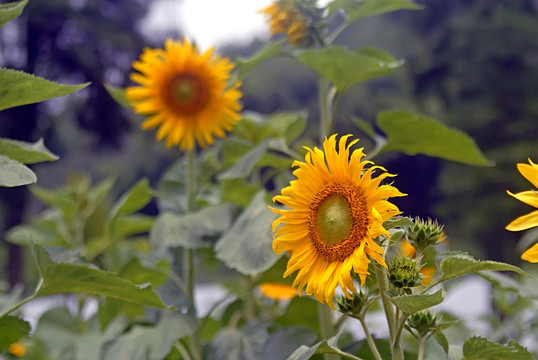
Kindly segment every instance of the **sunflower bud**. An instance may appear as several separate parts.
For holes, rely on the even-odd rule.
[[[424,337],[427,333],[438,328],[440,318],[437,317],[437,314],[432,314],[427,311],[422,311],[414,314],[407,320],[407,324],[412,328],[416,330],[420,335]]]
[[[369,306],[368,296],[361,292],[357,293],[353,293],[352,299],[345,296],[341,296],[341,297],[337,299],[337,304],[339,311],[344,314],[355,315],[359,315],[365,307]]]
[[[429,217],[427,221],[422,220],[417,216],[415,220],[413,226],[409,227],[407,231],[407,238],[410,243],[416,248],[422,251],[428,247],[428,246],[433,245],[443,240],[445,237],[443,230],[443,225],[441,225],[435,220],[430,219]]]
[[[420,259],[414,259],[408,256],[404,257],[397,255],[392,262],[389,267],[389,279],[392,285],[397,288],[408,288],[420,285],[422,277],[420,272],[422,265],[418,264]]]

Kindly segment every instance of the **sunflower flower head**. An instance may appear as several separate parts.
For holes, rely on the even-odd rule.
[[[286,34],[287,39],[292,45],[299,46],[304,46],[309,45],[312,41],[311,27],[309,24],[319,17],[319,9],[315,6],[315,2],[302,0],[278,0],[269,6],[259,11],[267,16],[267,20],[270,30],[271,36],[275,36],[281,34]]]
[[[423,337],[424,337],[429,333],[438,329],[440,325],[440,317],[437,316],[437,314],[433,314],[428,311],[420,311],[410,316],[407,323],[411,328],[415,330]]]
[[[133,62],[133,68],[138,71],[131,74],[131,80],[139,85],[127,88],[126,95],[136,113],[148,116],[141,126],[145,131],[159,127],[156,134],[157,141],[165,139],[167,147],[178,146],[182,150],[193,150],[196,142],[201,148],[212,144],[215,136],[222,138],[240,119],[239,111],[243,108],[239,102],[242,94],[239,88],[241,82],[235,82],[229,85],[230,73],[234,67],[233,63],[226,58],[215,56],[213,47],[202,54],[196,45],[192,44],[186,39],[178,42],[168,38],[163,49],[145,49],[138,60]]]
[[[290,300],[295,297],[299,295],[297,289],[291,286],[283,284],[275,283],[262,283],[259,287],[261,294],[265,297],[273,300],[282,301]]]
[[[349,297],[356,292],[351,273],[357,273],[363,286],[368,273],[368,265],[372,259],[383,266],[387,267],[384,258],[384,251],[374,239],[382,235],[391,236],[383,226],[383,222],[400,213],[399,209],[386,199],[405,195],[391,185],[381,185],[382,180],[393,175],[388,173],[383,167],[373,165],[372,161],[363,161],[364,154],[362,148],[351,152],[349,148],[359,140],[354,140],[347,144],[350,135],[342,136],[337,144],[336,135],[324,140],[323,150],[306,148],[305,162],[295,161],[293,165],[295,180],[291,181],[290,185],[282,190],[280,195],[274,197],[274,201],[286,205],[289,209],[271,208],[274,212],[280,215],[273,223],[274,238],[273,249],[277,254],[285,251],[291,254],[284,277],[297,272],[293,285],[301,291],[306,288],[306,295],[314,295],[318,301],[327,303],[334,308],[332,301],[337,285]]]
[[[528,229],[534,227],[538,227],[538,210],[535,211],[517,218],[508,225],[506,227],[507,230],[514,231],[519,231]],[[522,163],[518,163],[517,167],[519,171],[534,187],[538,189],[538,164],[533,163],[529,158],[529,164]],[[525,191],[514,194],[507,190],[507,193],[511,196],[537,209],[538,209],[538,190],[534,189],[534,190]],[[538,263],[538,243],[536,243],[523,253],[521,258],[526,261],[534,263]]]
[[[27,352],[26,347],[24,344],[20,343],[13,343],[9,345],[8,352],[17,357],[23,357],[26,353]]]
[[[389,266],[389,280],[392,285],[397,288],[409,288],[417,286],[421,284],[422,275],[420,273],[422,266],[420,263],[420,258],[414,259],[409,256],[402,257],[400,256],[396,256]]]
[[[440,242],[444,241],[445,237],[446,237],[443,231],[443,225],[441,225],[435,220],[428,218],[427,222],[419,217],[416,217],[414,221],[414,225],[409,227],[407,231],[407,238],[410,244],[421,251],[425,250],[428,246],[434,245]]]

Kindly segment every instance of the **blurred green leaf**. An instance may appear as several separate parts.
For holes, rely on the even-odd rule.
[[[43,101],[53,98],[70,94],[86,87],[89,83],[77,85],[62,85],[19,71],[0,68],[0,110]]]
[[[132,106],[126,96],[126,92],[124,88],[114,86],[110,84],[105,84],[104,86],[107,91],[112,98],[120,105],[126,108],[132,108]]]
[[[0,351],[8,348],[10,344],[14,343],[20,340],[21,338],[29,335],[31,328],[29,323],[15,316],[5,316],[0,318]]]
[[[206,207],[193,213],[186,214],[181,216],[173,213],[164,213],[158,217],[150,233],[150,242],[155,248],[174,247],[197,248],[211,245],[207,240],[208,237],[214,237],[221,234],[229,228],[232,222],[235,206],[231,204],[221,204],[214,206]]]
[[[360,1],[356,0],[334,0],[328,4],[328,8],[331,13],[340,9],[344,9],[349,17],[348,22],[354,21],[358,19],[395,11],[404,9],[409,10],[418,10],[423,8],[422,6],[410,1],[402,0],[364,0]]]
[[[245,207],[250,203],[253,197],[260,189],[260,187],[248,183],[243,179],[231,179],[229,180],[223,180],[220,182],[222,185],[222,202],[228,202],[240,205],[240,206]]]
[[[277,56],[281,54],[281,47],[285,40],[281,40],[276,42],[270,42],[251,57],[249,58],[238,58],[236,61],[237,76],[238,80],[242,80],[249,73],[262,63],[269,59]]]
[[[132,214],[118,217],[114,224],[112,228],[112,237],[119,239],[125,238],[134,235],[142,233],[146,233],[150,231],[155,221],[155,219],[151,216],[139,214]]]
[[[130,214],[142,209],[144,207],[151,201],[152,195],[148,179],[141,179],[121,196],[121,197],[114,205],[109,215],[112,224],[119,215]]]
[[[261,351],[261,360],[286,360],[298,346],[305,344],[312,344],[317,339],[317,335],[312,329],[296,326],[281,329],[274,333],[270,334]]]
[[[224,171],[218,176],[219,180],[224,180],[244,178],[249,176],[255,166],[265,153],[268,147],[268,141],[266,141],[255,147],[242,157],[233,165],[229,168]]]
[[[57,160],[59,157],[50,152],[45,146],[41,137],[36,143],[31,143],[9,139],[0,138],[0,154],[8,157],[24,164],[31,164],[40,162]]]
[[[276,319],[276,322],[282,326],[286,327],[293,326],[299,326],[314,329],[319,332],[319,321],[316,300],[309,297],[295,297],[290,302],[284,314]],[[321,336],[320,332],[318,335]]]
[[[155,326],[134,326],[126,333],[118,338],[109,345],[105,351],[104,360],[117,360],[121,359],[138,360],[159,360],[164,359],[171,350],[174,344],[177,340],[190,335],[195,331],[196,327],[195,320],[189,316],[178,313],[170,313],[162,317],[159,323]]]
[[[17,17],[21,14],[24,8],[27,4],[28,0],[23,0],[19,1],[0,4],[0,28],[8,22]]]
[[[96,295],[102,295],[142,305],[150,306],[158,308],[167,309],[157,294],[148,286],[141,287],[119,277],[112,273],[82,265],[66,263],[54,263],[45,249],[34,244],[33,251],[43,282],[36,292],[35,297],[66,293],[86,293]]]
[[[418,294],[397,296],[390,299],[396,306],[396,307],[406,315],[411,315],[419,311],[424,310],[436,305],[440,304],[444,299],[444,293],[443,289],[439,289],[438,291],[432,294]]]
[[[288,112],[279,112],[272,115],[269,119],[269,123],[271,127],[275,130],[277,135],[285,138],[287,144],[291,143],[295,139],[302,134],[306,127],[307,123],[306,119],[308,114],[304,111],[290,111]]]
[[[433,333],[433,335],[438,344],[442,347],[446,355],[447,354],[448,356],[449,348],[449,344],[448,340],[441,330],[435,330]]]
[[[37,182],[37,178],[33,171],[21,163],[3,155],[0,155],[0,186],[7,187],[12,187],[26,185],[31,184]]]
[[[404,111],[385,111],[378,114],[377,124],[384,131],[388,138],[386,144],[381,148],[380,152],[396,151],[410,155],[423,154],[472,165],[487,166],[492,165],[490,161],[486,158],[477,146],[473,139],[459,130],[450,128],[434,119],[424,116]]]
[[[343,93],[352,86],[360,82],[391,74],[396,68],[404,63],[399,60],[395,60],[391,55],[380,50],[373,50],[369,48],[353,52],[341,46],[334,46],[321,49],[311,49],[298,51],[295,56],[298,60],[329,80],[334,84],[339,92]]]
[[[532,360],[533,356],[528,350],[512,340],[506,345],[501,345],[490,341],[482,337],[474,336],[466,341],[463,346],[463,354],[464,356],[462,360]]]
[[[303,345],[296,350],[287,360],[306,360],[310,359],[313,355],[318,354],[331,354],[340,355],[342,360],[343,359],[361,360],[361,359],[353,355],[344,352],[337,347],[338,340],[342,333],[341,330],[337,335],[327,340],[323,340],[311,347]]]
[[[265,201],[265,191],[261,191],[256,194],[251,203],[238,218],[228,232],[224,234],[215,246],[216,256],[228,266],[246,275],[255,275],[266,270],[270,267],[277,261],[278,257],[272,250],[272,232],[271,225],[276,216],[268,207]]]
[[[11,243],[23,246],[29,246],[33,243],[42,246],[67,246],[65,239],[60,234],[57,228],[57,223],[59,220],[60,216],[56,209],[49,209],[40,214],[29,226],[25,224],[13,227],[6,233],[6,239]]]
[[[375,140],[378,136],[370,122],[364,119],[355,116],[353,117],[352,118],[352,123],[358,128],[371,138]]]
[[[230,327],[226,327],[218,332],[211,343],[210,351],[208,359],[231,360],[243,359],[254,360],[260,360],[259,349],[267,339],[266,324],[253,322],[241,329]]]
[[[440,269],[442,273],[441,277],[437,281],[437,283],[465,275],[482,271],[511,271],[522,275],[531,276],[521,269],[513,265],[500,262],[492,261],[487,260],[487,261],[476,260],[467,256],[455,254],[455,255],[450,256],[441,261],[440,265]]]

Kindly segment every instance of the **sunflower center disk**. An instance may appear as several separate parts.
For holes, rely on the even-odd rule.
[[[184,75],[176,77],[171,83],[170,86],[173,98],[177,103],[182,104],[187,104],[195,101],[199,91],[197,81],[193,77]]]
[[[195,75],[187,74],[180,74],[171,80],[168,86],[169,93],[167,97],[168,97],[171,107],[180,115],[191,115],[198,112],[205,107],[209,99],[204,80]]]
[[[319,233],[320,240],[329,246],[337,244],[345,240],[350,233],[353,225],[353,221],[349,204],[341,195],[331,195],[323,200],[318,207],[316,219],[316,228]]]

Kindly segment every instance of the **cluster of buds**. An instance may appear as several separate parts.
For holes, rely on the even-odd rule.
[[[414,220],[414,225],[409,227],[407,231],[407,239],[415,248],[421,252],[429,246],[437,244],[445,239],[445,235],[443,231],[443,225],[441,225],[435,220],[428,218],[427,222],[418,217]]]
[[[397,288],[411,288],[420,285],[423,276],[420,272],[422,266],[420,263],[420,259],[415,259],[408,256],[404,257],[397,255],[389,265],[389,280],[392,285]]]
[[[353,293],[351,297],[342,296],[337,299],[337,305],[339,310],[344,314],[349,315],[354,317],[361,316],[362,312],[371,304],[372,300],[369,300],[367,295],[361,291],[357,293]]]
[[[433,314],[427,311],[420,311],[410,316],[407,321],[407,325],[411,328],[417,331],[420,336],[424,337],[430,332],[435,330],[439,328],[440,324],[440,319],[437,314]]]

